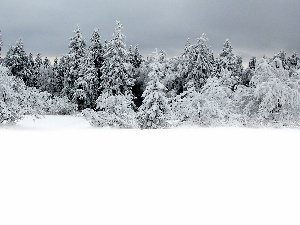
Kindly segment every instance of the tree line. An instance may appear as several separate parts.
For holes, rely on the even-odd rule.
[[[49,113],[68,114],[80,111],[91,124],[97,126],[110,126],[132,128],[161,128],[185,124],[204,126],[234,125],[253,126],[269,125],[274,126],[298,126],[300,110],[300,60],[296,52],[289,56],[282,50],[271,58],[264,57],[261,59],[251,58],[248,67],[244,69],[242,57],[234,53],[232,46],[228,38],[224,43],[221,53],[216,57],[208,43],[208,38],[204,34],[193,43],[188,40],[179,56],[168,58],[165,50],[157,51],[145,58],[140,54],[138,45],[127,47],[121,24],[118,20],[111,40],[103,42],[98,29],[93,30],[89,46],[82,34],[79,25],[75,30],[70,40],[68,53],[63,55],[60,59],[56,58],[52,64],[46,56],[43,60],[41,54],[34,56],[25,52],[22,40],[17,41],[15,45],[10,45],[5,57],[0,59],[0,113],[1,123],[6,121],[11,122],[21,118],[25,114],[40,114]],[[0,32],[0,54],[2,44]]]

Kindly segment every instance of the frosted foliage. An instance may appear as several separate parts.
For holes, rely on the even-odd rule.
[[[161,128],[169,126],[167,122],[169,116],[170,110],[168,103],[168,100],[165,94],[166,89],[164,85],[159,81],[159,72],[160,74],[159,66],[155,62],[151,64],[152,71],[149,74],[149,78],[150,80],[147,85],[146,89],[142,96],[144,99],[142,104],[139,109],[138,116],[138,120],[139,124],[142,129],[154,129]]]
[[[172,111],[175,117],[181,124],[200,124],[200,102],[201,98],[200,93],[196,91],[194,84],[191,80],[187,85],[187,90],[182,93],[174,98],[172,102]]]
[[[107,126],[122,128],[137,128],[136,118],[135,117],[135,113],[132,108],[132,100],[130,96],[118,95],[113,96],[108,93],[102,93],[97,100],[97,104],[98,112],[90,109],[83,110],[83,114],[88,121],[94,126],[98,126],[102,127]]]
[[[206,83],[201,92],[200,116],[203,125],[223,125],[228,122],[230,122],[232,106],[231,97],[232,91],[228,87],[223,84],[221,79],[214,77],[208,79]]]
[[[294,121],[296,116],[298,116],[300,103],[299,84],[299,79],[292,80],[289,76],[288,71],[284,70],[281,62],[278,58],[271,62],[269,62],[265,59],[262,59],[258,64],[253,77],[251,81],[252,85],[255,87],[254,92],[255,101],[256,101],[258,109],[258,113],[257,117],[261,122],[265,122],[267,120],[273,120],[276,122],[284,122],[288,120]]]

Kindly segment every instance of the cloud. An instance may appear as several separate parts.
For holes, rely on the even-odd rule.
[[[142,0],[88,0],[84,1],[78,0],[54,0],[50,1],[34,0],[27,1],[9,0],[2,0],[0,10],[0,27],[5,44],[4,52],[9,43],[13,43],[21,37],[23,41],[27,52],[40,53],[45,56],[60,56],[67,52],[69,39],[72,35],[72,31],[78,23],[88,41],[94,28],[99,28],[103,39],[110,39],[114,29],[115,20],[120,20],[124,26],[124,32],[127,37],[127,44],[139,44],[141,52],[146,55],[152,52],[155,48],[167,50],[168,55],[172,56],[181,52],[187,39],[190,38],[192,42],[203,33],[207,34],[215,54],[219,53],[226,38],[230,39],[236,53],[240,53],[247,58],[251,55],[261,51],[277,53],[282,48],[289,52],[299,51],[300,35],[300,28],[299,24],[300,18],[300,1],[296,0],[253,0],[249,1],[233,0]],[[245,49],[250,51],[245,53]]]

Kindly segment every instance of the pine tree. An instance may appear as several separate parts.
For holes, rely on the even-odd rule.
[[[169,116],[170,110],[169,103],[168,105],[168,100],[165,93],[166,87],[161,83],[159,79],[162,75],[159,67],[156,62],[151,64],[151,71],[149,74],[149,78],[150,80],[147,85],[146,89],[142,95],[144,99],[142,105],[139,107],[138,116],[137,115],[139,125],[143,129],[149,129],[166,128],[168,125],[167,121]]]
[[[102,68],[101,66],[101,71],[102,75],[100,79],[100,86],[102,93],[108,93],[111,95],[118,95],[120,94],[125,95],[127,94],[132,95],[132,87],[134,84],[134,80],[132,70],[132,66],[129,61],[127,49],[126,50],[125,37],[121,32],[122,26],[118,20],[115,27],[115,31],[113,35],[113,39],[108,43],[106,51],[104,55],[104,60]]]

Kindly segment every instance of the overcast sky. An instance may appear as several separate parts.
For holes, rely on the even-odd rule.
[[[138,44],[143,55],[147,55],[157,48],[165,50],[169,56],[179,55],[189,37],[193,43],[202,33],[206,33],[215,55],[219,54],[226,37],[230,39],[236,54],[241,54],[246,61],[252,55],[260,57],[264,55],[270,56],[282,49],[286,50],[289,54],[294,51],[300,52],[300,0],[294,0],[161,0],[47,0],[0,0],[0,26],[4,43],[3,55],[5,55],[9,44],[14,44],[18,39],[22,39],[26,52],[39,53],[49,57],[60,56],[68,51],[69,38],[73,35],[73,31],[78,23],[81,28],[84,36],[89,41],[93,28],[99,28],[103,40],[111,38],[116,20],[120,20],[124,27],[123,31],[127,39],[127,45],[133,45]]]

